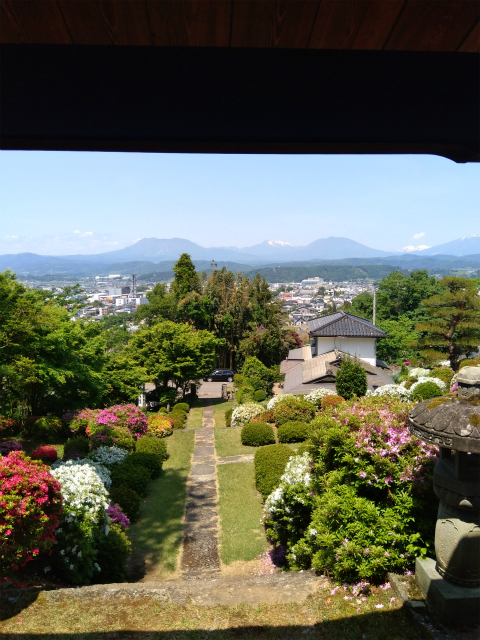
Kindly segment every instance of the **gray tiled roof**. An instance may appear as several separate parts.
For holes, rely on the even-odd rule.
[[[310,345],[290,350],[288,354],[288,360],[304,360],[311,359],[311,348]]]
[[[320,337],[334,337],[338,336],[353,337],[372,337],[381,338],[386,337],[386,333],[378,328],[370,322],[364,319],[340,310],[328,315],[313,319],[307,322],[311,336]]]

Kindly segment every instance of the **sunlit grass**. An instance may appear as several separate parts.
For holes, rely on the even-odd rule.
[[[186,483],[190,469],[194,443],[194,433],[190,431],[175,431],[166,441],[170,458],[165,462],[161,476],[151,483],[147,496],[142,502],[139,521],[129,529],[129,536],[132,542],[132,580],[142,577],[142,568],[144,564],[149,581],[165,578],[175,572],[178,556],[183,539],[182,519],[184,512],[186,497]]]
[[[221,429],[214,429],[215,445],[216,454],[220,457],[234,456],[255,453],[257,447],[246,446],[242,445],[240,437],[242,427],[234,427],[236,428]]]
[[[213,412],[215,424],[215,427],[220,428],[226,427],[225,418],[225,413],[227,410],[235,408],[237,404],[233,402],[230,402],[222,398],[217,398],[213,400]]]
[[[198,429],[202,427],[203,413],[203,409],[204,405],[201,400],[197,400],[192,407],[189,412],[186,427],[188,429]]]
[[[217,470],[219,489],[220,542],[220,556],[223,563],[228,564],[237,560],[247,561],[252,560],[266,549],[267,543],[263,528],[260,522],[262,515],[262,501],[260,495],[255,488],[253,466],[251,462],[218,465]]]

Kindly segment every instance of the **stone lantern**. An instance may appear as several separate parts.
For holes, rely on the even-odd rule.
[[[453,626],[480,622],[480,367],[464,367],[458,374],[458,395],[451,394],[419,403],[409,414],[409,428],[412,434],[429,443],[440,446],[440,454],[433,473],[433,488],[440,501],[435,532],[436,563],[433,559],[417,560],[415,577],[430,606],[434,609],[443,623]]]

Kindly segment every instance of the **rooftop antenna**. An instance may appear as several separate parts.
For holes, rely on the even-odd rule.
[[[132,288],[131,297],[135,298],[136,296],[136,287],[137,283],[136,282],[136,278],[137,274],[136,273],[132,273]]]

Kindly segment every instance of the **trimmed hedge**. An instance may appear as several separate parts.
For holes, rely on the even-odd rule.
[[[225,419],[226,427],[231,427],[231,422],[232,418],[233,408],[226,410],[225,413]]]
[[[298,448],[295,454],[300,456],[305,453],[309,453],[312,442],[310,439],[303,441],[302,443]]]
[[[255,402],[261,402],[265,400],[266,398],[266,392],[260,389],[254,392],[254,398]]]
[[[64,431],[63,423],[60,419],[54,416],[46,416],[37,420],[33,425],[31,429],[31,432],[34,437],[42,440],[45,442],[54,442],[61,436]]]
[[[132,522],[137,519],[141,501],[140,495],[134,490],[124,485],[111,488],[109,492],[111,502],[120,506],[122,510]]]
[[[314,418],[316,411],[315,406],[302,398],[292,397],[283,400],[277,404],[274,410],[274,416],[277,426],[280,426],[288,422],[293,421],[309,422]]]
[[[142,497],[146,495],[147,489],[152,476],[150,469],[142,466],[138,466],[134,464],[127,464],[125,462],[114,467],[111,472],[112,486],[115,487],[125,486],[137,492]]]
[[[162,468],[162,460],[156,453],[146,452],[138,452],[128,455],[124,461],[123,465],[131,465],[142,468],[143,467],[150,470],[152,479],[156,478],[160,475]]]
[[[432,398],[438,397],[443,395],[443,391],[436,383],[427,381],[419,384],[414,388],[412,399],[420,402]]]
[[[254,446],[261,446],[275,443],[275,437],[273,429],[271,425],[264,423],[249,423],[242,428],[241,435],[241,441],[243,445]]]
[[[67,460],[71,459],[74,460],[86,457],[90,450],[90,445],[89,438],[81,435],[70,438],[68,438],[64,445],[63,459]]]
[[[279,485],[281,477],[285,470],[286,465],[290,458],[295,455],[291,448],[283,444],[274,444],[269,446],[265,446],[261,448],[255,453],[254,464],[255,483],[257,490],[261,493],[264,501],[273,490]]]
[[[162,462],[168,459],[168,453],[166,444],[164,440],[156,437],[146,435],[148,436],[143,436],[138,439],[136,445],[136,452],[140,453],[144,453],[155,454],[160,458]]]
[[[154,436],[159,438],[166,437],[172,434],[173,430],[173,422],[168,416],[154,413],[148,417],[147,435]]]
[[[283,443],[294,442],[301,442],[307,439],[309,434],[309,429],[308,424],[303,422],[298,422],[290,421],[278,427],[278,438],[279,442]]]
[[[172,412],[183,411],[186,413],[188,413],[190,409],[190,405],[188,403],[184,402],[180,402],[180,403],[175,404],[172,409]]]
[[[173,412],[168,415],[170,416],[168,416],[173,423],[173,428],[174,430],[183,429],[185,426],[187,418],[187,414],[182,411],[176,411],[178,412]]]

